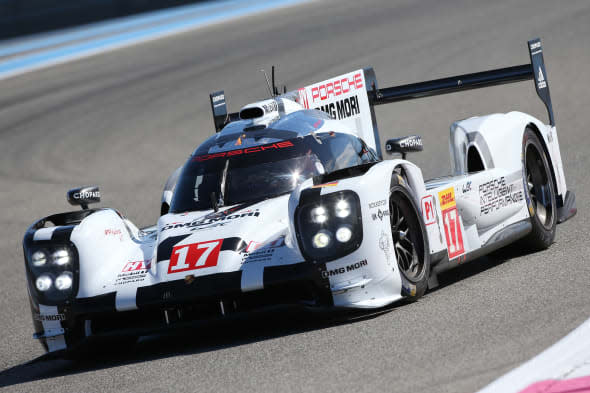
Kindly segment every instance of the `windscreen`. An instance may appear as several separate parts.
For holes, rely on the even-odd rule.
[[[310,135],[270,144],[209,154],[193,155],[184,167],[177,183],[170,209],[172,213],[212,209],[214,202],[219,206],[226,206],[270,198],[291,192],[295,187],[308,178],[318,175],[376,160],[376,154],[354,136],[345,134],[327,133],[316,136]]]

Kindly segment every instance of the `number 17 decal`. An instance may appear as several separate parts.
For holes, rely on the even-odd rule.
[[[220,250],[223,239],[177,246],[173,248],[168,270],[168,274],[216,266],[217,264]]]
[[[438,193],[442,215],[449,259],[452,259],[463,254],[465,252],[464,247],[461,227],[459,219],[459,215],[456,206],[455,196],[453,188],[448,188]]]
[[[464,253],[464,248],[461,228],[459,220],[457,208],[453,207],[442,212],[445,231],[446,243],[447,241],[449,259],[452,259]]]

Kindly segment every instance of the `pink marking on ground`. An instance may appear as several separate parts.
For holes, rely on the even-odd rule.
[[[576,378],[563,380],[548,380],[534,383],[518,393],[590,393],[590,376]]]

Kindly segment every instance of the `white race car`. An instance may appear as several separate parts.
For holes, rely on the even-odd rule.
[[[32,224],[23,239],[26,272],[36,337],[49,352],[70,353],[85,343],[102,337],[125,336],[128,343],[137,336],[280,305],[295,305],[310,309],[377,309],[403,299],[417,299],[437,283],[437,274],[519,240],[535,250],[551,246],[557,225],[576,214],[574,194],[566,187],[540,39],[528,42],[531,64],[384,89],[378,89],[373,69],[362,69],[280,95],[272,83],[269,99],[247,105],[237,113],[227,114],[224,92],[211,94],[216,134],[207,139],[169,179],[162,196],[162,214],[156,226],[140,229],[112,208],[88,209],[88,204],[101,200],[98,187],[77,188],[68,193],[69,202],[82,205],[82,210],[52,215]],[[373,106],[381,104],[532,78],[549,114],[549,125],[521,112],[473,117],[453,123],[449,134],[453,175],[425,182],[420,168],[406,159],[406,153],[423,150],[420,136],[410,136],[386,141],[386,151],[402,157],[383,161]]]

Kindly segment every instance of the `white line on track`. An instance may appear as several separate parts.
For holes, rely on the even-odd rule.
[[[590,392],[590,318],[587,321],[545,351],[490,384],[477,393],[484,393],[501,392],[505,393],[528,392]]]
[[[310,0],[227,0],[218,2],[210,2],[180,7],[119,19],[109,22],[103,22],[80,28],[66,30],[60,33],[52,33],[0,43],[0,80],[5,79],[33,71],[129,46],[182,33],[205,26],[262,12],[301,3]]]

